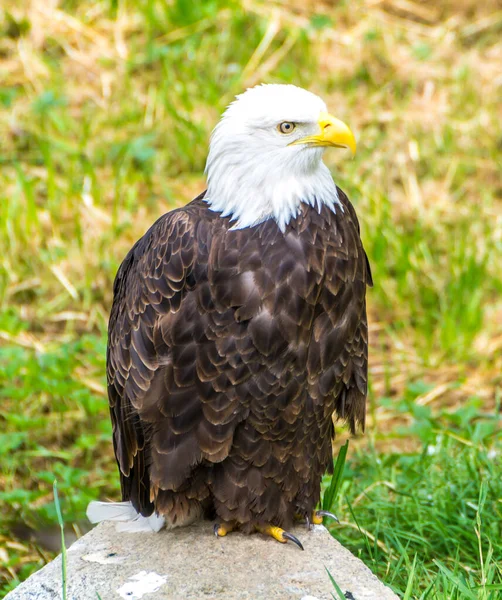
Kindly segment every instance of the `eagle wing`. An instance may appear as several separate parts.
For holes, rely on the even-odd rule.
[[[114,285],[114,300],[110,316],[107,355],[107,379],[115,455],[120,469],[123,500],[131,499],[137,510],[146,516],[152,513],[154,507],[151,496],[149,471],[152,460],[151,441],[155,424],[148,413],[157,412],[155,405],[160,388],[166,383],[166,379],[173,376],[168,348],[163,337],[169,328],[170,319],[179,311],[183,297],[196,283],[196,261],[199,247],[195,230],[196,220],[188,210],[175,210],[161,217],[128,253],[117,274]],[[193,405],[198,400],[193,394],[184,408],[193,412]],[[170,464],[168,448],[165,462]]]
[[[330,331],[324,338],[326,347],[336,351],[336,357],[331,367],[325,368],[319,382],[321,390],[333,376],[339,383],[339,390],[335,402],[336,415],[348,423],[353,434],[359,424],[364,432],[365,425],[368,378],[368,326],[366,306],[366,286],[373,287],[373,282],[370,264],[360,238],[360,225],[354,208],[347,196],[341,189],[337,187],[339,199],[344,208],[345,219],[339,221],[341,238],[344,242],[342,246],[347,253],[340,257],[340,246],[331,255],[328,249],[328,265],[331,260],[332,268],[328,267],[324,293],[320,300],[329,318]],[[343,258],[343,268],[338,258]],[[349,329],[354,333],[348,334]]]
[[[347,422],[353,434],[359,425],[364,431],[366,409],[368,358],[368,327],[366,309],[366,286],[373,286],[369,262],[360,238],[360,229],[355,210],[343,191],[338,187],[338,196],[344,210],[332,214],[328,213],[330,237],[325,241],[325,277],[316,308],[316,317],[313,322],[307,367],[310,381],[314,382],[311,391],[314,399],[338,418]],[[319,409],[319,421],[326,419],[326,414]]]

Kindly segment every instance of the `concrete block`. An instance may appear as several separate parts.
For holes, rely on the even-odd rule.
[[[364,564],[336,541],[323,526],[314,526],[311,532],[300,526],[291,530],[302,542],[305,548],[303,552],[292,543],[282,544],[258,534],[247,536],[234,532],[223,538],[215,538],[211,522],[201,522],[188,527],[169,531],[128,533],[117,531],[118,523],[108,522],[100,524],[73,544],[68,551],[67,571],[68,583],[68,600],[98,600],[98,593],[102,600],[165,600],[169,599],[220,600],[274,600],[330,600],[338,598],[326,572],[328,568],[348,600],[397,600],[397,596],[379,581]],[[6,596],[6,600],[56,600],[61,598],[61,555],[51,563],[33,575]]]

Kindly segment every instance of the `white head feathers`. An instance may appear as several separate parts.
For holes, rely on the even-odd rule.
[[[230,104],[212,134],[206,168],[208,187],[205,199],[212,209],[232,218],[236,229],[252,226],[271,218],[275,219],[279,227],[284,230],[289,221],[296,216],[301,203],[307,203],[320,209],[323,204],[327,205],[333,210],[340,205],[335,184],[329,171],[322,161],[324,147],[303,144],[291,145],[294,141],[321,133],[319,121],[322,114],[326,114],[326,105],[319,97],[303,89],[290,85],[267,84],[249,89]],[[281,123],[293,124],[293,130],[283,133],[280,129]]]

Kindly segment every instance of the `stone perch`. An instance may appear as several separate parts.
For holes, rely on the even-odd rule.
[[[314,526],[311,532],[300,526],[292,530],[301,540],[305,549],[304,553],[291,543],[282,544],[258,534],[247,536],[237,533],[218,539],[213,535],[211,522],[204,522],[173,531],[128,533],[117,531],[117,523],[107,522],[99,525],[72,545],[68,550],[67,559],[68,600],[98,600],[98,595],[103,600],[165,600],[169,599],[264,600],[331,600],[338,597],[329,579],[325,567],[329,570],[348,600],[394,600],[399,598],[378,580],[364,564],[336,541],[323,526]],[[61,600],[61,555],[51,563],[36,573],[6,596],[6,600]]]

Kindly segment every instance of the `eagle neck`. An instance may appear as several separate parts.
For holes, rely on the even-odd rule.
[[[284,232],[289,222],[297,217],[303,204],[313,206],[319,213],[324,205],[334,212],[338,210],[343,211],[338,195],[337,188],[329,170],[320,159],[315,166],[307,169],[301,168],[296,172],[289,167],[288,169],[260,157],[260,161],[255,165],[242,167],[238,165],[233,165],[227,169],[219,169],[217,164],[208,169],[208,188],[204,200],[209,206],[210,210],[221,213],[220,217],[229,217],[233,229],[241,229],[257,225],[270,219],[275,220],[280,230]]]

